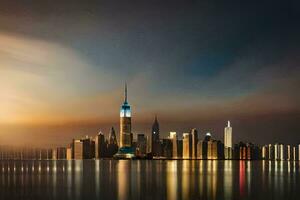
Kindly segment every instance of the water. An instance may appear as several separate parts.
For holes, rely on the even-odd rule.
[[[83,199],[91,200],[96,199],[168,199],[172,200],[181,199],[300,199],[300,175],[299,162],[277,161],[194,161],[182,160],[176,161],[148,160],[135,160],[131,161],[121,160],[86,160],[84,161],[0,161],[0,194],[1,199]]]

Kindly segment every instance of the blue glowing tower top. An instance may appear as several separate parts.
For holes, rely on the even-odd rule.
[[[125,89],[124,102],[122,106],[121,105],[120,113],[120,117],[131,117],[131,108],[129,104],[128,105],[127,96],[127,85],[125,82]]]

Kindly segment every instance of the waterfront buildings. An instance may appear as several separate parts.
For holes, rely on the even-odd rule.
[[[127,99],[127,86],[125,83],[125,90],[124,101],[120,110],[120,135],[119,146],[114,128],[112,127],[109,132],[108,139],[106,139],[103,133],[99,132],[94,138],[87,136],[80,139],[73,139],[72,143],[67,148],[63,147],[48,149],[13,149],[0,147],[0,159],[10,160],[13,159],[35,159],[39,160],[48,159],[83,159],[120,158],[134,158],[137,156],[140,158],[150,158],[154,155],[154,158],[197,159],[229,159],[252,160],[258,159],[273,160],[300,160],[300,146],[285,145],[281,143],[271,144],[260,147],[251,143],[245,143],[241,142],[233,146],[232,139],[232,128],[229,120],[224,130],[224,145],[221,141],[213,139],[211,134],[207,133],[204,138],[200,139],[196,128],[191,129],[189,133],[184,133],[182,138],[175,132],[170,132],[169,137],[160,139],[160,128],[156,115],[152,127],[150,139],[143,134],[137,134],[136,140],[133,140],[133,134],[131,128],[131,109]]]

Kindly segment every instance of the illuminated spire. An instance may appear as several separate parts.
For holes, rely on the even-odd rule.
[[[230,127],[230,121],[228,121],[228,127]]]

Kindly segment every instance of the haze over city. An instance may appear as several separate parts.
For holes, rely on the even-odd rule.
[[[35,1],[22,5],[6,1],[0,2],[0,143],[7,145],[55,146],[67,144],[72,138],[88,135],[96,135],[100,129],[106,134],[112,125],[118,131],[120,105],[123,101],[124,82],[127,82],[129,99],[132,109],[132,132],[149,134],[156,114],[160,123],[162,136],[167,136],[170,131],[181,133],[195,127],[199,130],[201,138],[206,132],[210,132],[217,138],[221,138],[228,119],[232,122],[234,133],[234,142],[243,141],[251,141],[259,144],[280,142],[294,144],[300,141],[300,103],[299,87],[300,83],[299,36],[299,3],[295,1],[289,4],[282,4],[280,0],[269,3],[235,3],[227,2],[218,6],[212,3],[192,1],[187,3],[169,2],[147,3],[143,1],[132,4],[111,2],[77,3],[60,2],[59,5],[48,1]]]

